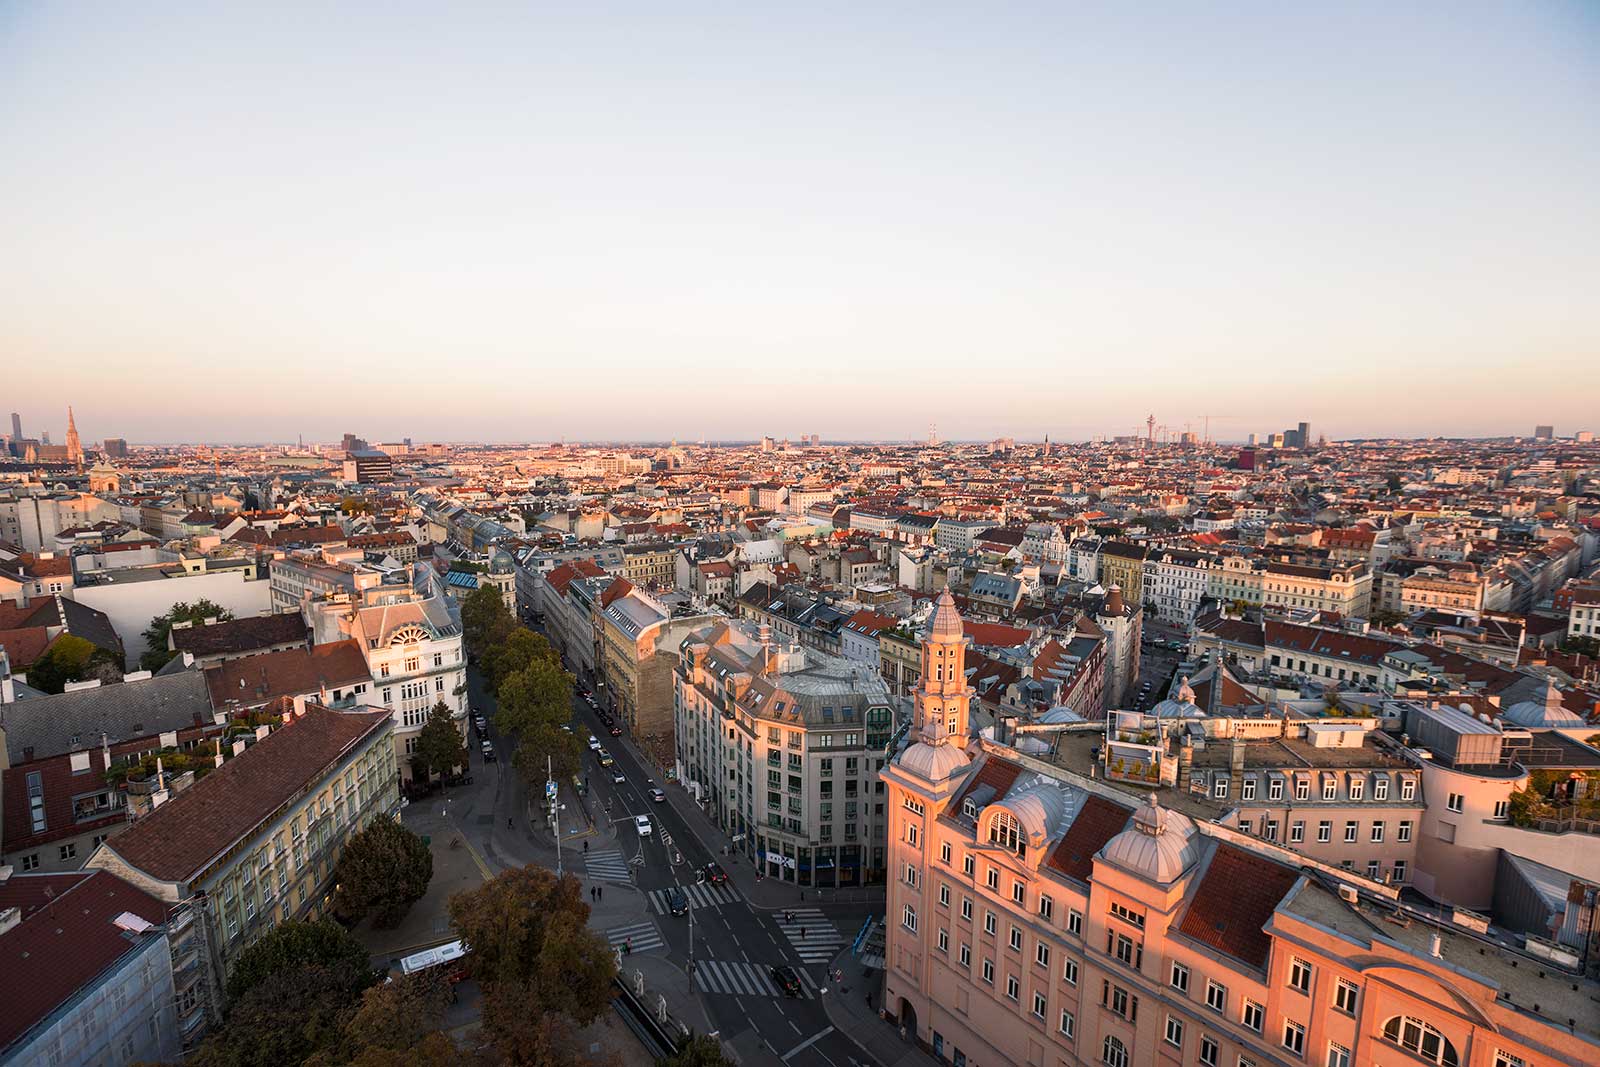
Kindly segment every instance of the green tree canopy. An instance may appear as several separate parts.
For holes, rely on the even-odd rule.
[[[274,974],[306,965],[334,968],[343,963],[355,965],[360,973],[355,976],[352,997],[372,982],[372,976],[366,948],[340,925],[329,920],[309,921],[290,920],[265,933],[240,953],[227,980],[227,992],[230,1002],[239,1001],[253,988]]]
[[[310,962],[290,963],[266,973],[231,1004],[225,1028],[209,1037],[190,1063],[202,1067],[275,1067],[297,1063],[339,1040],[341,1020],[374,977],[363,952],[360,962],[344,959],[326,963]]]
[[[121,680],[121,659],[115,653],[99,648],[85,638],[63,632],[52,641],[45,653],[30,665],[25,672],[29,686],[50,693],[62,693],[66,683],[94,678],[112,682]]]
[[[393,819],[380,817],[351,837],[340,854],[334,874],[337,886],[336,905],[341,915],[355,920],[370,914],[379,928],[396,926],[412,905],[425,894],[433,872],[433,862],[429,848],[422,838]]]
[[[513,758],[514,765],[530,789],[538,788],[550,772],[558,781],[579,773],[584,745],[576,735],[541,721],[522,730],[519,736],[519,743]]]
[[[574,679],[570,673],[544,659],[535,658],[527,666],[505,678],[497,691],[496,725],[503,731],[520,732],[538,724],[557,726],[571,719],[571,703]]]
[[[446,774],[467,763],[468,753],[460,731],[452,717],[449,707],[441,699],[430,711],[429,717],[418,735],[412,761],[435,774]]]
[[[482,657],[487,650],[503,642],[514,628],[515,622],[498,589],[486,583],[468,594],[462,602],[461,611],[464,638],[469,652],[476,657]]]
[[[482,666],[491,686],[497,690],[507,677],[525,669],[536,660],[544,660],[559,669],[561,665],[559,655],[545,638],[526,627],[518,626],[511,631],[503,642],[488,649],[483,655]]]
[[[142,634],[146,642],[147,648],[140,661],[141,669],[157,671],[177,654],[168,648],[168,638],[174,622],[187,621],[197,625],[202,624],[205,619],[214,617],[219,621],[231,621],[234,617],[232,613],[206,598],[202,598],[192,603],[184,602],[175,603],[169,611],[152,619],[150,625]]]

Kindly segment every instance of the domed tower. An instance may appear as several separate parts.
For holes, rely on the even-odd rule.
[[[965,646],[963,622],[950,592],[946,588],[938,599],[929,623],[928,634],[922,644],[921,675],[914,694],[914,725],[925,737],[942,741],[948,739],[964,747],[969,735],[969,712],[974,690],[967,682],[964,667]]]

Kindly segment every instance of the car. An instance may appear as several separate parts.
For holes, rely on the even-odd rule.
[[[480,714],[473,717],[474,725],[482,732],[487,731],[488,724],[486,718]]]
[[[481,742],[481,749],[482,757],[485,762],[497,762],[497,755],[491,742],[485,740]]]
[[[674,916],[687,914],[689,907],[688,898],[680,888],[675,886],[668,890],[666,901],[669,911]]]
[[[635,817],[635,823],[638,835],[642,837],[652,835],[653,829],[649,816],[641,814]]]
[[[621,737],[623,730],[618,726],[613,724],[609,728],[608,732],[610,736],[617,737]]]
[[[659,788],[651,788],[649,792],[652,800],[656,803],[663,803],[666,799],[666,794]]]
[[[612,766],[614,761],[611,755],[603,748],[599,748],[597,751],[599,762],[602,766]]]
[[[601,750],[601,743],[595,735],[591,734],[588,737],[587,743],[590,750],[597,752]]]
[[[626,780],[625,776],[621,770],[614,767],[612,774],[612,779],[615,784],[625,784]]]
[[[702,871],[705,881],[713,885],[726,883],[728,879],[727,872],[716,863],[706,864]]]
[[[784,965],[772,966],[769,973],[773,982],[786,997],[798,997],[802,995],[802,987],[798,973],[792,966]]]
[[[574,732],[572,726],[569,724],[562,724],[560,727],[561,730],[570,734]]]

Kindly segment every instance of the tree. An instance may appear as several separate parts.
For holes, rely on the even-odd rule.
[[[99,678],[103,681],[120,681],[120,658],[115,653],[99,648],[84,638],[72,634],[62,633],[52,642],[46,651],[27,668],[26,675],[29,686],[50,693],[62,693],[67,682]]]
[[[1388,490],[1392,492],[1399,492],[1403,487],[1402,479],[1396,474],[1392,474],[1387,477],[1386,483]]]
[[[571,719],[571,699],[574,680],[571,674],[543,659],[534,659],[527,666],[506,678],[497,691],[496,725],[504,732],[520,732],[541,723],[557,726]]]
[[[589,907],[582,899],[582,885],[570,873],[558,879],[549,869],[531,866],[507,869],[477,889],[456,894],[449,902],[450,919],[457,933],[472,947],[470,966],[486,991],[513,997],[521,1003],[521,1014],[531,1018],[542,1012],[553,1012],[586,1026],[609,1004],[610,985],[616,974],[615,958],[606,939],[587,927]]]
[[[354,920],[372,914],[376,927],[387,928],[395,926],[414,903],[425,894],[433,872],[431,852],[422,838],[392,818],[378,818],[349,839],[339,857],[334,874],[337,886],[336,905],[341,915]]]
[[[298,1064],[339,1039],[342,1019],[374,977],[363,952],[360,961],[341,959],[330,963],[292,962],[268,972],[232,1003],[225,1028],[208,1038],[192,1062],[197,1067],[276,1067],[283,1064]]]
[[[509,633],[504,642],[487,650],[482,659],[482,666],[491,686],[497,689],[507,677],[524,669],[537,660],[545,661],[560,669],[560,656],[544,637],[523,626],[517,626]]]
[[[519,743],[513,758],[514,764],[527,785],[532,788],[543,782],[548,774],[559,780],[579,773],[584,746],[575,734],[541,721],[522,730],[519,736]]]
[[[227,980],[227,992],[230,1002],[239,1001],[253,988],[277,973],[308,965],[332,969],[346,963],[356,966],[361,975],[351,992],[352,997],[371,983],[373,977],[366,948],[340,925],[329,920],[310,921],[290,920],[265,933],[241,952]]]
[[[682,1043],[675,1054],[657,1059],[655,1067],[731,1067],[730,1061],[726,1059],[721,1044],[716,1038],[704,1034],[691,1036]]]
[[[420,765],[432,773],[445,774],[468,762],[468,752],[460,731],[452,717],[449,707],[442,700],[434,705],[417,739],[412,759],[413,765]]]
[[[177,654],[168,648],[168,638],[174,622],[185,621],[196,624],[203,624],[204,620],[215,617],[218,621],[231,621],[234,617],[232,613],[206,598],[201,598],[193,603],[181,602],[175,603],[169,611],[152,619],[149,627],[142,634],[148,646],[140,661],[141,669],[157,671]]]
[[[461,609],[464,639],[470,654],[479,658],[490,648],[503,642],[509,635],[514,626],[514,621],[498,589],[486,584],[480,586],[463,599]]]
[[[422,972],[369,987],[354,1006],[347,1010],[338,1040],[307,1059],[302,1067],[449,1067],[453,1064],[478,1062],[475,1054],[460,1052],[440,1028],[451,995],[448,983],[436,972]]]
[[[1561,650],[1569,654],[1575,654],[1600,659],[1600,638],[1589,636],[1569,636],[1561,646]]]

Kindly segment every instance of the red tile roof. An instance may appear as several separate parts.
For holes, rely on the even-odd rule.
[[[1125,828],[1133,811],[1092,793],[1086,799],[1083,807],[1046,862],[1053,869],[1080,882],[1087,883],[1092,872],[1094,855],[1113,837]]]
[[[183,882],[195,876],[211,861],[254,830],[256,826],[363,741],[392,721],[390,711],[338,712],[312,704],[299,716],[134,823],[104,845],[127,863],[158,881]]]
[[[991,754],[981,765],[965,786],[952,802],[951,811],[959,813],[962,801],[981,786],[987,785],[993,787],[996,800],[1004,796],[1021,772],[1021,766],[1010,762]]]
[[[1299,878],[1299,871],[1221,843],[1193,895],[1193,899],[1179,926],[1179,932],[1205,945],[1264,971],[1272,942],[1264,928],[1281,901]]]
[[[1032,637],[1032,630],[995,623],[978,622],[970,619],[963,619],[963,634],[972,640],[975,645],[997,647],[1013,647],[1024,644]]]
[[[29,912],[20,924],[0,936],[0,1001],[6,1008],[0,1015],[0,1048],[5,1048],[140,943],[125,936],[115,919],[128,912],[155,926],[166,922],[167,905],[106,871],[44,876],[16,875],[0,887],[0,908],[20,906]],[[53,895],[45,902],[47,888]]]
[[[353,639],[316,645],[309,649],[302,647],[237,658],[209,668],[204,672],[213,708],[220,710],[233,700],[243,707],[256,707],[278,697],[317,694],[372,680],[360,644]]]
[[[21,674],[42,655],[51,642],[48,628],[43,626],[8,630],[0,630],[0,647],[5,650],[12,670]]]

